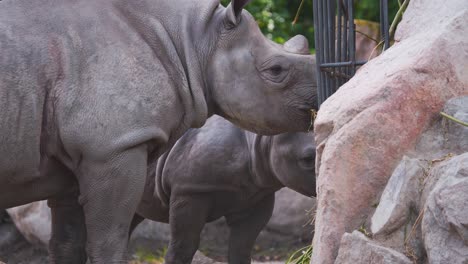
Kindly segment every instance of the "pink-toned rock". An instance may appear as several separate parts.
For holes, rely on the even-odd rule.
[[[439,112],[446,101],[453,97],[468,94],[468,29],[468,7],[465,0],[446,1],[442,6],[438,0],[412,0],[397,31],[395,44],[381,55],[362,67],[355,76],[323,104],[319,112],[315,125],[317,148],[317,170],[318,202],[312,263],[330,264],[335,260],[342,235],[359,227],[368,216],[397,164],[404,154],[412,149],[421,134]]]
[[[406,256],[399,252],[389,248],[384,247],[373,241],[358,231],[353,231],[353,234],[345,233],[342,238],[339,251],[338,256],[334,264],[354,264],[361,263],[384,264],[411,264],[411,261]]]
[[[8,209],[7,211],[16,226],[22,235],[30,242],[38,246],[47,247],[51,232],[51,217],[50,210],[45,201],[40,201]]]
[[[468,263],[468,152],[441,162],[437,168],[431,172],[429,176],[436,179],[429,187],[430,191],[424,205],[424,213],[421,225],[423,235],[424,245],[427,255],[428,263],[439,263],[462,264]]]
[[[220,264],[223,262],[217,262],[209,258],[204,255],[199,251],[197,251],[193,259],[192,263],[195,264]]]

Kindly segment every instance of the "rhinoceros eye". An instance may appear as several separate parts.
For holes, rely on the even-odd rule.
[[[268,69],[269,70],[271,75],[275,76],[279,76],[282,72],[283,69],[282,68],[280,65],[276,65]]]
[[[262,76],[266,79],[272,82],[276,83],[280,83],[284,81],[288,75],[288,69],[280,65],[276,64],[273,64],[275,65],[265,68],[262,72]]]
[[[262,78],[267,81],[274,84],[280,84],[286,81],[290,71],[291,65],[290,60],[283,56],[275,56],[269,58],[262,63],[258,69],[259,69]]]
[[[311,157],[313,156],[309,157],[305,157],[298,160],[299,166],[304,169],[314,169],[315,167],[315,157]]]

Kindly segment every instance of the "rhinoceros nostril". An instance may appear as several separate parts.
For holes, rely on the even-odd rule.
[[[284,45],[285,52],[286,51],[291,53],[300,54],[310,54],[309,45],[308,46],[308,41],[304,36],[300,35],[296,35],[296,36],[287,41]]]

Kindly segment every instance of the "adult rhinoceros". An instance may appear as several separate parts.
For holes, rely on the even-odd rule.
[[[153,161],[179,138],[189,127],[200,127],[211,114],[219,114],[243,128],[262,134],[303,131],[309,127],[309,109],[315,107],[314,62],[307,49],[307,43],[303,37],[295,37],[283,46],[272,43],[261,34],[253,18],[241,9],[248,1],[233,1],[226,9],[216,0],[80,0],[5,0],[0,2],[0,209],[47,198],[53,212],[53,234],[50,245],[51,263],[85,263],[86,254],[81,242],[86,241],[88,255],[92,263],[124,263],[129,226],[144,189],[148,163]]]

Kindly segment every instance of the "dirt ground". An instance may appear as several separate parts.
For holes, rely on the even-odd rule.
[[[45,249],[33,246],[27,241],[24,238],[18,231],[12,222],[8,218],[4,217],[0,220],[0,260],[8,264],[47,264],[47,252]]]
[[[19,232],[11,221],[8,216],[4,215],[0,217],[0,263],[13,264],[48,264],[47,250],[42,247],[31,245]],[[273,260],[274,257],[269,258],[264,255],[259,259],[263,261],[257,263],[268,264],[274,264],[285,263],[283,262],[264,262],[264,261]],[[130,245],[130,251],[135,252],[137,247]]]

